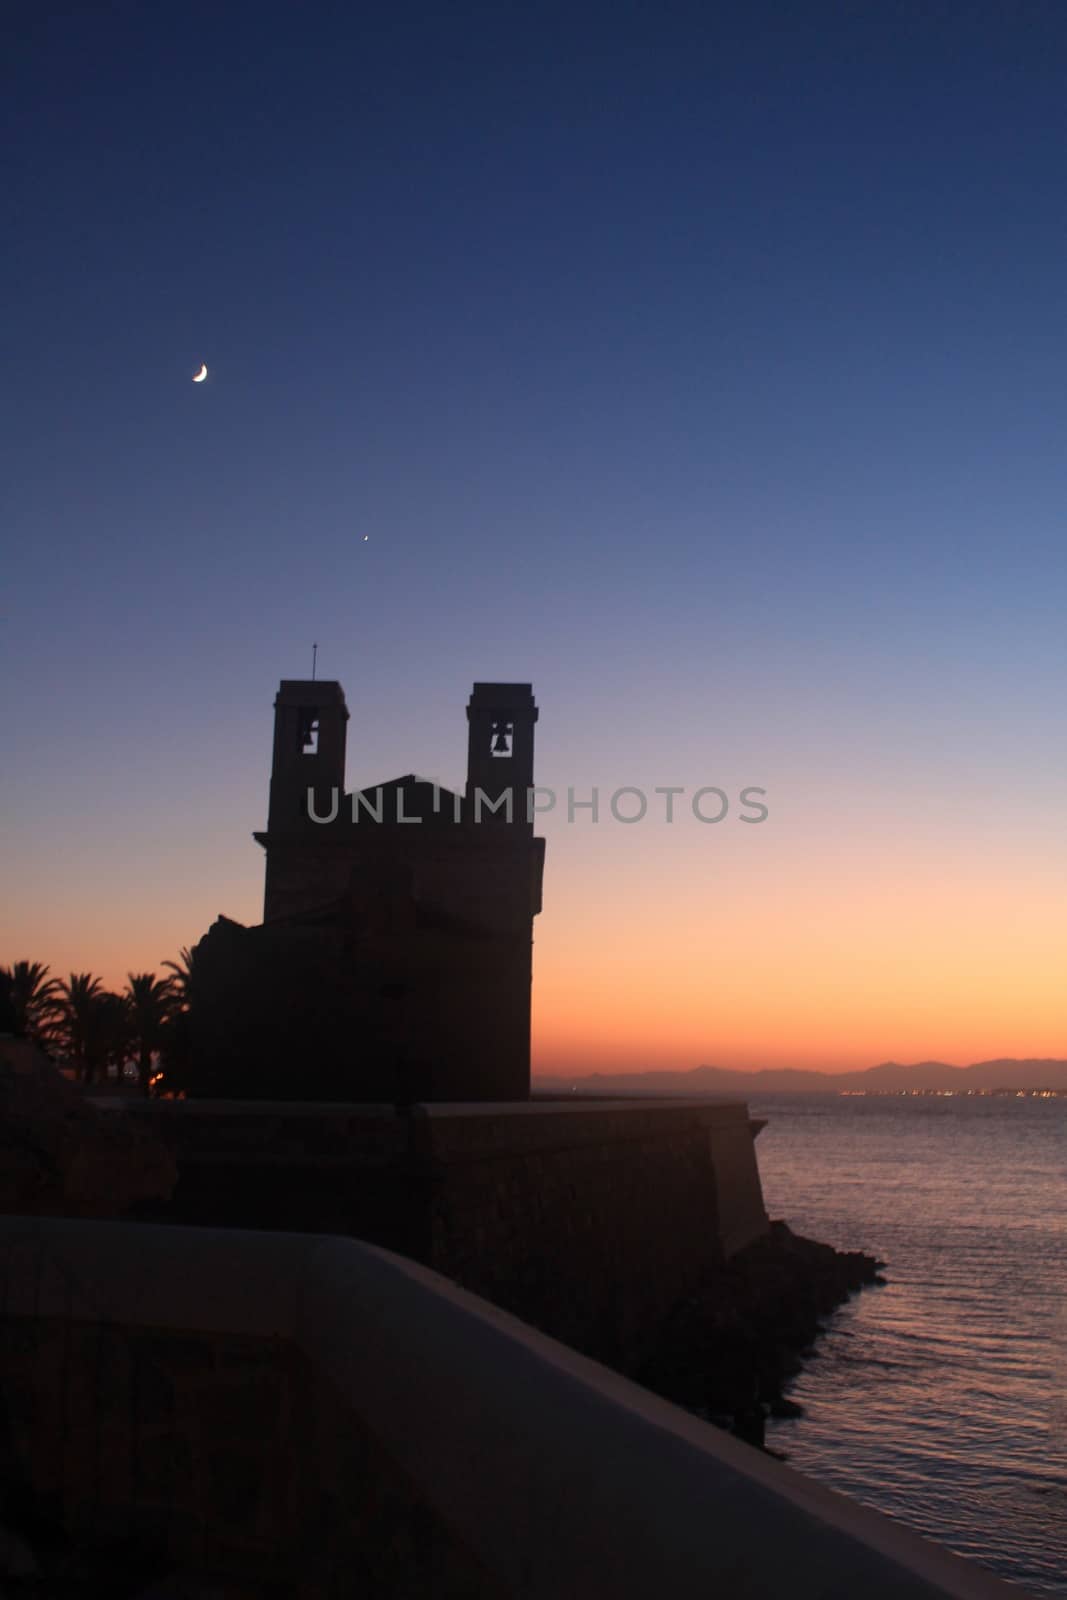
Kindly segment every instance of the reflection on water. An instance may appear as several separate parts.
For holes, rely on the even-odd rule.
[[[801,1420],[769,1424],[768,1445],[787,1454],[791,1463],[1037,1593],[1067,1595],[1067,1099],[1048,1100],[754,1095],[751,1110],[770,1119],[757,1144],[768,1211],[798,1231],[843,1248],[868,1250],[887,1261],[888,1288],[864,1291],[833,1317],[819,1351],[788,1392],[806,1408]]]

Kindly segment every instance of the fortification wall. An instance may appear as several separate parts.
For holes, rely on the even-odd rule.
[[[134,1116],[150,1121],[175,1156],[180,1179],[164,1220],[201,1225],[347,1234],[403,1253],[591,1355],[627,1369],[637,1364],[665,1314],[715,1264],[767,1230],[750,1118],[743,1103],[643,1101],[422,1104],[402,1114],[391,1107],[250,1102],[124,1102]]]
[[[574,1347],[624,1369],[636,1364],[670,1308],[699,1282],[709,1266],[766,1231],[767,1224],[747,1108],[739,1103],[570,1102],[475,1108],[429,1105],[421,1109],[413,1128],[436,1178],[430,1190],[428,1265]]]

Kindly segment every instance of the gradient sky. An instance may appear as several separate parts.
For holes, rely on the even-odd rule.
[[[2,111],[15,157],[6,187],[2,650],[4,730],[0,961],[24,956],[121,980],[196,941],[217,914],[259,920],[273,700],[278,678],[306,676],[317,639],[320,676],[341,679],[350,705],[348,782],[363,785],[410,769],[462,784],[469,688],[474,679],[532,680],[539,704],[538,781],[555,787],[764,786],[767,823],[636,823],[546,820],[545,909],[535,929],[535,1065],[545,1070],[695,1065],[856,1067],[887,1058],[1067,1055],[1064,689],[1067,678],[1067,9],[1043,3],[450,4],[32,3],[15,4]]]

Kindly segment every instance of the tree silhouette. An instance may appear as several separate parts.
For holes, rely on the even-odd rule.
[[[158,979],[154,973],[131,974],[127,974],[127,985],[124,995],[128,1013],[132,1046],[136,1055],[141,1094],[149,1095],[152,1056],[162,1048],[166,1038],[166,1024],[176,1000],[176,985],[174,979]]]
[[[51,1040],[56,1020],[57,1004],[61,986],[57,980],[48,978],[49,967],[41,963],[21,960],[8,967],[0,968],[0,976],[4,981],[14,1019],[14,1033],[29,1038],[46,1047]]]
[[[105,1044],[108,1034],[114,1031],[115,1018],[111,1007],[101,1011],[101,1003],[109,998],[100,978],[87,973],[77,974],[72,973],[68,981],[60,983],[58,989],[57,1036],[86,1083],[91,1083],[98,1068],[106,1066],[107,1049]]]
[[[182,947],[177,962],[168,960],[162,962],[162,966],[170,970],[172,977],[167,980],[170,999],[169,1013],[162,1030],[159,1052],[163,1086],[167,1092],[183,1094],[188,1090],[192,1056],[191,1035],[191,1015],[197,988],[197,957],[195,948]]]
[[[133,1051],[134,1044],[130,1009],[124,996],[106,991],[95,996],[89,1006],[86,1046],[87,1082],[107,1079],[110,1068],[114,1068],[116,1076],[121,1080],[125,1066]]]
[[[15,1009],[12,998],[12,983],[9,969],[0,967],[0,1034],[17,1034]]]
[[[190,1006],[195,986],[195,978],[197,962],[195,952],[188,947],[181,947],[178,961],[164,960],[162,966],[169,969],[173,975],[170,979],[166,980],[177,1009],[186,1011]]]

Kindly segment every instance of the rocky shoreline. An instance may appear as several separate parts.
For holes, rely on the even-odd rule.
[[[762,1448],[766,1419],[801,1415],[801,1408],[783,1394],[786,1384],[798,1373],[824,1327],[824,1319],[862,1288],[884,1285],[883,1262],[862,1252],[843,1252],[793,1233],[784,1221],[772,1221],[769,1233],[714,1270],[700,1288],[675,1309],[637,1378],[655,1392]]]

